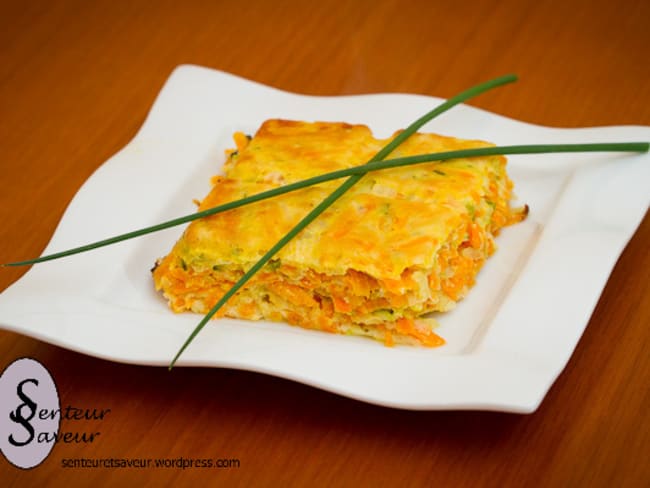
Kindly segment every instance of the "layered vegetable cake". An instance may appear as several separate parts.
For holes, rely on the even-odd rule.
[[[494,237],[502,227],[525,218],[525,210],[510,208],[512,184],[506,173],[506,159],[500,155],[421,164],[369,173],[290,242],[221,309],[219,316],[256,320],[283,321],[309,329],[372,337],[390,345],[397,343],[436,346],[445,342],[434,332],[435,321],[422,316],[431,312],[449,310],[468,293],[482,264],[495,249]],[[344,180],[336,180],[288,193],[192,222],[167,256],[157,261],[153,274],[156,289],[162,291],[173,311],[206,313],[253,264]],[[253,137],[235,133],[236,150],[230,152],[222,176],[214,177],[212,190],[199,205],[201,210],[324,173],[365,163],[390,140],[377,140],[366,126],[341,123],[267,120]],[[461,139],[417,132],[385,159],[492,145],[481,141]]]

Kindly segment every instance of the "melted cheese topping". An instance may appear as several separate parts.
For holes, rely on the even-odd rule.
[[[284,248],[276,256],[284,263],[330,274],[344,274],[350,268],[378,278],[398,279],[406,268],[414,265],[425,268],[433,267],[437,250],[481,202],[495,174],[501,174],[506,184],[504,157],[494,156],[443,163],[430,163],[370,173]],[[217,179],[214,188],[199,206],[204,209],[312,176],[365,163],[390,140],[376,140],[366,126],[338,123],[311,123],[277,120],[271,120],[264,123],[253,139],[229,159],[225,176]],[[252,264],[341,183],[340,180],[311,187],[220,214],[192,223],[175,250],[189,266],[200,269],[219,264]],[[480,141],[468,141],[431,134],[415,134],[388,157],[390,158],[490,145]]]

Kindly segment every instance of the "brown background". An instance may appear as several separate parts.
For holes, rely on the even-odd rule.
[[[447,97],[475,83],[509,72],[519,73],[521,82],[471,101],[476,106],[528,122],[563,127],[633,124],[650,125],[650,37],[648,27],[650,4],[646,1],[504,1],[494,2],[373,0],[344,2],[266,1],[42,1],[0,1],[0,263],[39,255],[69,202],[86,177],[134,136],[165,79],[177,64],[192,63],[216,68],[290,91],[326,95],[400,91]],[[650,259],[650,219],[646,218],[617,264],[574,355],[537,412],[529,416],[483,412],[408,412],[368,405],[272,377],[230,370],[152,368],[122,365],[87,357],[0,330],[0,368],[21,356],[33,356],[47,365],[57,380],[63,405],[112,409],[103,422],[63,422],[62,431],[101,431],[92,445],[59,444],[40,467],[24,473],[0,459],[0,480],[8,486],[41,486],[45,483],[110,485],[126,481],[153,486],[173,481],[182,484],[200,480],[236,486],[321,485],[547,486],[639,486],[650,479],[649,389]],[[81,457],[239,457],[241,468],[228,470],[90,470],[61,468],[62,458]],[[23,274],[25,269],[0,269],[0,289],[6,288]]]

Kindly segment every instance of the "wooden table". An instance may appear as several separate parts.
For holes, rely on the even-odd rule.
[[[650,125],[649,3],[645,0],[616,2],[601,0],[520,2],[516,0],[493,2],[366,0],[343,2],[265,1],[173,2],[72,0],[23,2],[1,0],[0,9],[0,262],[41,254],[68,202],[91,173],[134,136],[163,83],[177,64],[190,63],[212,67],[290,91],[321,95],[400,92],[447,96],[476,83],[511,71],[520,74],[521,82],[471,101],[476,106],[532,123],[565,127],[633,124]],[[650,319],[650,219],[646,217],[615,268],[575,353],[537,412],[527,415],[481,412],[411,412],[372,406],[273,377],[231,370],[181,368],[170,374],[166,369],[125,365],[89,357],[0,330],[0,369],[22,355],[36,358],[48,366],[57,380],[63,405],[112,409],[103,421],[63,422],[62,428],[102,432],[93,443],[59,444],[40,467],[22,472],[0,459],[2,486],[41,486],[48,482],[102,486],[123,483],[154,486],[203,480],[229,486],[381,485],[474,486],[639,486],[650,479],[649,361]],[[241,467],[218,469],[65,469],[61,460],[80,457],[238,458]],[[18,279],[25,269],[0,269],[0,291]]]

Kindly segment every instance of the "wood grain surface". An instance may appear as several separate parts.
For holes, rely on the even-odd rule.
[[[212,67],[293,92],[323,95],[394,92],[447,96],[476,83],[509,72],[519,73],[520,83],[476,98],[472,105],[532,123],[563,127],[634,124],[650,126],[650,3],[644,0],[516,1],[281,1],[12,1],[0,0],[0,263],[40,255],[67,205],[88,176],[136,134],[160,88],[175,66],[186,62]],[[0,483],[4,486],[154,486],[202,482],[225,486],[646,486],[650,478],[650,357],[648,350],[650,335],[650,220],[647,216],[615,267],[574,355],[538,410],[530,415],[477,412],[409,412],[368,405],[277,378],[240,371],[192,368],[175,370],[125,365],[89,357],[0,330],[0,370],[18,357],[31,356],[46,364],[56,378],[63,405],[112,409],[103,421],[63,421],[61,429],[102,433],[91,443],[59,443],[41,466],[22,472],[0,458]],[[238,458],[239,468],[207,469],[64,468],[64,459],[77,458]],[[26,270],[0,268],[0,291],[16,281]]]

